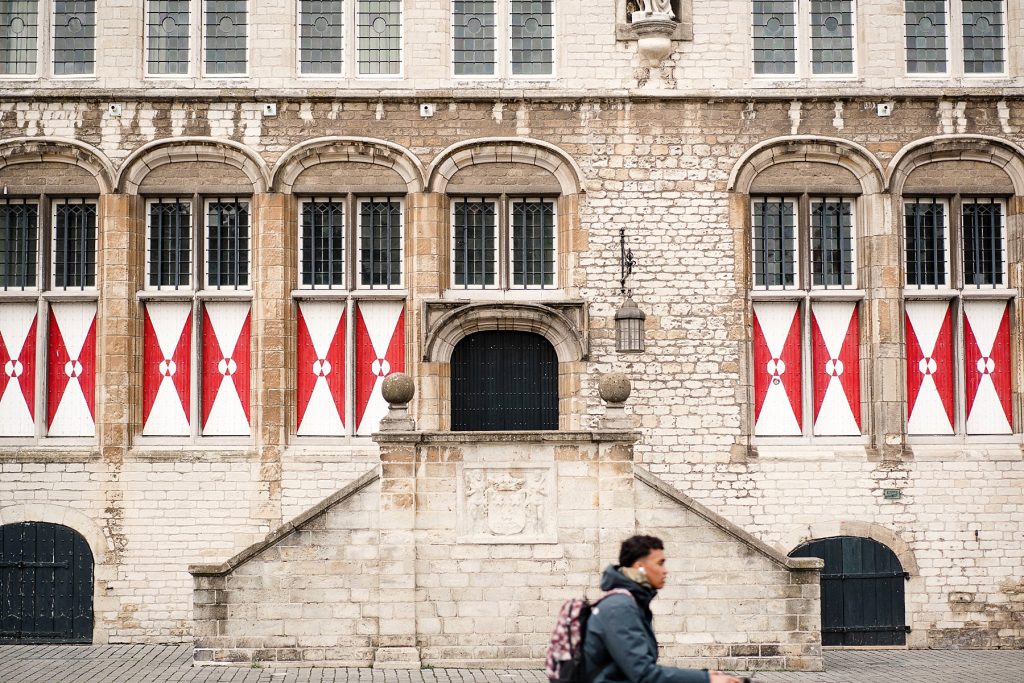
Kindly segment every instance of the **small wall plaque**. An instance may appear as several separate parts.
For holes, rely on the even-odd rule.
[[[894,500],[901,499],[902,495],[902,491],[899,489],[883,489],[883,495],[884,499],[889,500]]]

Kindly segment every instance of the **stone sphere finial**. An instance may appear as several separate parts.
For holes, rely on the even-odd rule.
[[[405,373],[398,372],[388,375],[384,380],[381,388],[382,396],[390,405],[401,405],[408,404],[412,399],[415,393],[415,385],[413,379]]]
[[[607,373],[600,378],[599,385],[599,394],[602,400],[608,403],[615,404],[620,404],[625,402],[631,394],[631,383],[629,378],[623,373]]]

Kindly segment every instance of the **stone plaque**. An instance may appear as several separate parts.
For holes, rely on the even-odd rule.
[[[459,496],[458,522],[459,526],[459,541],[463,543],[557,543],[556,520],[555,474],[552,466],[503,466],[466,464],[461,469],[458,482]]]

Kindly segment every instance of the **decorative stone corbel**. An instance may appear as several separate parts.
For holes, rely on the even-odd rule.
[[[672,51],[672,37],[676,31],[677,23],[672,9],[670,0],[641,0],[642,9],[631,13],[632,27],[637,35],[639,52],[646,62],[646,66],[657,68],[661,63]]]

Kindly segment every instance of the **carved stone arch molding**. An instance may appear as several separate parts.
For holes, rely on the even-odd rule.
[[[305,141],[287,150],[273,167],[271,187],[276,191],[290,193],[295,182],[303,171],[318,164],[342,162],[367,163],[387,167],[398,173],[406,184],[408,193],[421,193],[425,186],[425,173],[421,161],[407,149],[397,144],[378,139],[361,137],[329,136]]]
[[[904,184],[915,169],[927,164],[946,161],[970,161],[993,164],[1005,172],[1013,185],[1015,195],[1024,196],[1024,148],[1007,140],[990,136],[970,134],[932,136],[915,141],[902,148],[890,161],[886,175],[886,189],[893,194],[902,194]]]
[[[99,565],[113,561],[108,554],[114,551],[113,545],[100,526],[87,515],[75,509],[46,503],[29,503],[12,505],[0,508],[0,525],[25,522],[45,522],[65,526],[80,534],[87,542],[93,555],[94,562]]]
[[[863,195],[881,193],[885,187],[883,167],[869,150],[854,142],[838,138],[802,135],[773,138],[762,142],[749,149],[736,163],[730,175],[727,190],[748,194],[757,175],[771,166],[789,162],[813,162],[837,165],[851,172],[858,179]]]
[[[482,138],[455,144],[442,151],[431,164],[427,174],[427,187],[429,192],[444,193],[450,181],[459,170],[476,164],[497,163],[519,163],[537,166],[550,172],[558,182],[562,195],[574,195],[582,192],[582,171],[569,154],[551,143],[524,137]]]
[[[465,337],[476,332],[496,330],[511,330],[535,333],[544,337],[553,345],[560,363],[581,361],[586,359],[586,340],[582,325],[570,318],[585,316],[582,303],[570,306],[569,310],[562,311],[547,305],[528,303],[499,303],[487,302],[462,305],[443,313],[430,324],[424,340],[424,361],[448,363],[457,344]]]
[[[254,194],[267,192],[270,186],[270,176],[265,163],[257,153],[246,146],[233,141],[207,137],[191,136],[158,140],[144,145],[130,155],[121,166],[116,185],[122,193],[136,194],[145,177],[156,168],[176,162],[206,162],[221,163],[239,169],[251,182]]]
[[[784,546],[791,552],[799,546],[810,541],[841,536],[869,538],[886,546],[897,556],[904,570],[912,576],[919,576],[919,566],[912,548],[902,537],[899,532],[879,524],[852,520],[829,520],[815,523],[809,526],[804,533],[795,532],[785,535]]]
[[[76,140],[53,137],[22,137],[0,141],[0,167],[19,164],[52,162],[76,165],[95,176],[100,194],[110,194],[115,188],[115,173],[109,159],[97,148]]]

